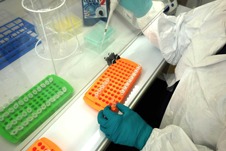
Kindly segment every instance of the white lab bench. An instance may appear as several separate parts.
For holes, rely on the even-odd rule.
[[[92,108],[83,101],[83,97],[85,92],[92,84],[96,78],[94,79],[81,94],[77,95],[80,96],[76,98],[61,112],[65,112],[59,117],[56,117],[52,124],[44,129],[45,132],[36,136],[36,138],[47,137],[58,145],[62,150],[69,151],[76,151],[80,150],[85,151],[102,149],[108,145],[109,141],[105,137],[105,135],[100,131],[98,122],[97,121],[97,116],[98,112]],[[121,57],[129,59],[137,63],[141,64],[143,68],[140,76],[134,85],[132,90],[124,104],[133,108],[138,101],[140,97],[145,90],[151,83],[164,66],[165,62],[161,54],[160,50],[151,44],[144,35],[141,35],[126,51],[122,53]],[[31,145],[36,139],[32,140],[24,150]]]

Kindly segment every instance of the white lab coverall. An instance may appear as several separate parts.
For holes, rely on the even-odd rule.
[[[170,101],[166,110],[161,124],[160,129],[154,129],[142,151],[211,151],[226,151],[226,55],[215,55],[218,50],[226,44],[226,0],[218,0],[205,5],[204,5],[189,12],[181,14],[177,17],[170,17],[163,15],[158,18],[144,33],[150,41],[156,45],[161,51],[166,61],[172,64],[177,64],[175,72],[175,76],[169,84],[169,86],[173,85],[176,81],[180,80],[180,81]]]

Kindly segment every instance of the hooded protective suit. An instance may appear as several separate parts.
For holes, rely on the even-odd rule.
[[[142,150],[147,151],[207,151],[211,150],[226,151],[226,55],[215,55],[226,43],[226,0],[218,0],[211,3],[204,5],[189,12],[180,14],[178,17],[171,17],[163,15],[158,18],[144,33],[148,39],[160,49],[166,61],[173,65],[177,65],[174,76],[171,81],[168,81],[169,86],[172,86],[175,82],[180,81],[168,105],[163,118],[160,129],[154,129]],[[140,21],[146,17],[140,19]]]

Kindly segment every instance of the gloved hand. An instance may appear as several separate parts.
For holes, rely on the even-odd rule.
[[[152,1],[150,0],[120,0],[119,4],[123,7],[130,11],[138,18],[140,18],[146,15],[151,8],[152,6]]]
[[[98,123],[100,124],[100,128],[102,132],[104,132],[107,138],[114,143],[128,146],[135,147],[140,150],[143,148],[150,135],[152,131],[152,127],[145,123],[145,122],[138,114],[127,107],[119,103],[116,104],[117,108],[125,114],[121,115],[111,111],[111,106],[108,106],[104,108],[106,109],[100,111],[98,115]]]

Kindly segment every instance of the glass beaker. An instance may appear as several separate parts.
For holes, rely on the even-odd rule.
[[[38,34],[39,40],[36,45],[35,50],[38,56],[46,60],[52,60],[54,70],[56,75],[56,71],[54,61],[66,59],[72,55],[78,50],[82,51],[77,37],[76,30],[81,24],[82,26],[82,21],[78,19],[75,15],[69,12],[66,4],[66,0],[22,0],[22,5],[26,12],[31,17],[32,21],[35,26],[35,29]]]

